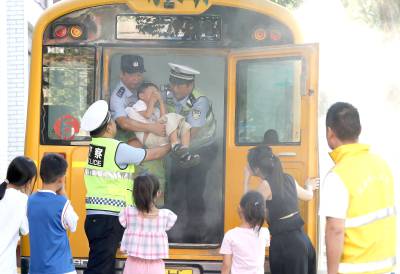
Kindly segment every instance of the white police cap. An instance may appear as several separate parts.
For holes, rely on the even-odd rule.
[[[81,120],[81,129],[85,130],[86,131],[91,132],[103,126],[109,122],[111,118],[111,116],[108,110],[108,105],[106,101],[102,100],[99,100],[95,102],[87,109]]]
[[[200,74],[200,72],[190,67],[182,65],[172,63],[168,63],[171,69],[170,74],[170,76],[180,79],[187,80],[189,81],[194,80],[195,76],[196,75]]]

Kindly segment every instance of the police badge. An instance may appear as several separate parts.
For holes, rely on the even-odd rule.
[[[201,115],[201,111],[197,109],[193,109],[192,112],[193,119],[196,120],[200,119]]]

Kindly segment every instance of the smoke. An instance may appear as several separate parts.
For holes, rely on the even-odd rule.
[[[387,20],[383,20],[382,26],[370,20],[362,20],[356,15],[359,11],[360,6],[344,6],[341,0],[305,0],[303,5],[294,11],[304,35],[306,44],[316,42],[320,44],[319,125],[320,173],[321,179],[333,165],[328,155],[329,149],[326,143],[324,121],[327,110],[332,103],[339,101],[349,102],[357,107],[360,113],[362,125],[362,132],[359,142],[371,144],[372,150],[386,159],[392,168],[395,180],[397,198],[399,196],[399,188],[400,170],[399,166],[400,148],[397,143],[400,138],[400,90],[400,79],[399,75],[400,59],[400,29],[398,23],[400,16],[399,4],[394,8],[394,2],[390,0],[385,4],[380,0],[380,10],[387,11]],[[320,266],[326,265],[323,258],[320,261]],[[320,243],[324,240],[321,234]],[[324,267],[320,267],[323,273]]]

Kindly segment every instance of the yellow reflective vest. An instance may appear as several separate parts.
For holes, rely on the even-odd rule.
[[[134,165],[129,165],[124,169],[122,169],[116,164],[115,159],[117,150],[121,142],[110,138],[93,138],[89,148],[88,162],[84,172],[84,177],[86,188],[86,210],[92,210],[107,211],[117,213],[119,213],[122,208],[133,204],[133,198],[132,194],[133,186],[133,182],[135,169]]]
[[[343,251],[339,268],[339,273],[388,273],[394,270],[396,262],[396,218],[394,194],[394,186],[392,174],[386,162],[376,155],[370,153],[369,146],[361,144],[348,144],[339,147],[332,151],[330,155],[336,165],[332,171],[338,175],[348,191],[349,197],[349,206],[347,212],[345,223],[345,230]]]

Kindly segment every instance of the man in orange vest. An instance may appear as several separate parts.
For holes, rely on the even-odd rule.
[[[394,187],[392,174],[386,162],[378,156],[371,153],[368,145],[358,144],[358,139],[361,129],[359,114],[356,108],[347,103],[337,102],[329,108],[326,118],[326,136],[328,144],[332,151],[330,155],[335,164],[333,168],[327,175],[322,187],[320,211],[320,215],[326,217],[326,224],[325,237],[328,267],[328,274],[345,273],[393,273],[396,265],[396,214],[394,196]]]

